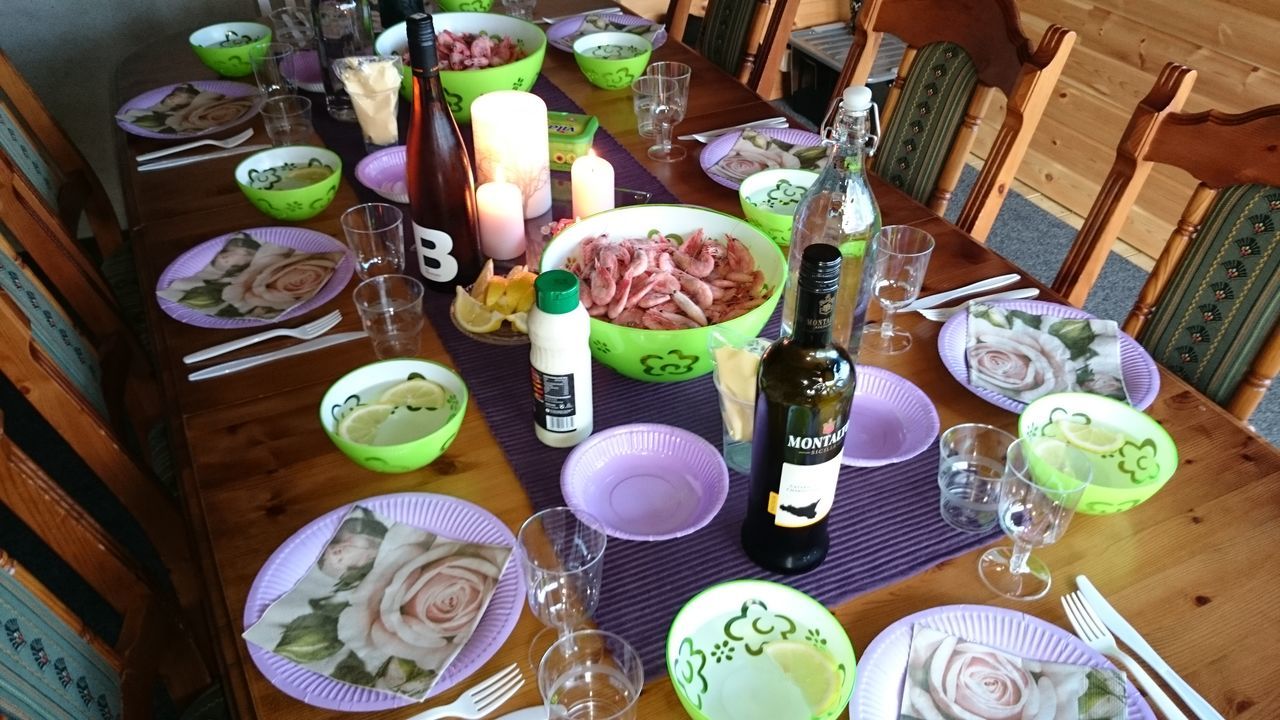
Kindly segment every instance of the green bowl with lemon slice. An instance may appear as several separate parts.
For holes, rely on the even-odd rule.
[[[822,604],[805,594],[781,584],[758,580],[735,580],[710,587],[691,598],[678,613],[669,631],[666,650],[667,668],[678,697],[689,716],[697,720],[727,720],[735,718],[801,719],[831,720],[843,714],[853,691],[856,660],[851,642],[839,622]]]
[[[420,359],[394,359],[373,363],[354,370],[335,382],[326,392],[320,404],[320,419],[326,433],[335,445],[358,465],[377,472],[402,473],[425,467],[445,452],[459,432],[468,400],[468,389],[455,371],[441,364]]]
[[[1091,393],[1055,393],[1035,400],[1024,409],[1019,418],[1019,435],[1024,438],[1054,438],[1079,449],[1090,459],[1094,479],[1084,491],[1076,511],[1083,514],[1105,515],[1129,510],[1152,497],[1173,475],[1179,463],[1176,444],[1165,429],[1153,418],[1123,402]]]

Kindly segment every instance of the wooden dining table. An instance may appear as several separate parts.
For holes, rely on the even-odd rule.
[[[889,624],[916,611],[954,603],[1008,607],[1066,626],[1058,597],[1074,588],[1073,576],[1085,573],[1179,673],[1226,717],[1275,718],[1280,697],[1280,452],[1175,376],[1161,369],[1159,395],[1147,411],[1176,439],[1181,464],[1171,482],[1144,505],[1114,516],[1076,516],[1065,538],[1039,552],[1054,572],[1054,586],[1046,598],[1024,603],[996,597],[978,580],[975,550],[831,608],[859,651]],[[375,359],[369,342],[352,342],[205,382],[189,382],[182,356],[247,332],[213,331],[179,323],[148,302],[147,320],[166,403],[184,501],[208,590],[209,610],[227,696],[237,716],[288,719],[339,717],[343,714],[306,705],[278,690],[255,667],[241,638],[243,612],[251,583],[270,554],[299,528],[332,509],[370,496],[409,491],[442,493],[477,502],[514,530],[532,512],[530,502],[475,404],[469,405],[459,437],[437,461],[414,473],[382,474],[362,470],[331,445],[318,423],[317,408],[323,393],[338,376]],[[236,230],[277,225],[244,199],[233,178],[236,157],[141,174],[133,157],[166,144],[119,133],[119,156],[137,270],[142,287],[150,288],[175,257],[199,242]],[[711,181],[697,165],[701,145],[687,141],[688,159],[667,165],[649,160],[636,126],[629,91],[604,91],[588,84],[568,54],[549,49],[541,72],[590,114],[682,202],[739,214],[737,194]],[[943,291],[1002,273],[1023,271],[874,176],[871,183],[885,223],[921,226],[937,239],[922,293]],[[937,407],[943,427],[977,421],[1015,430],[1016,416],[983,401],[950,376],[936,350],[939,326],[912,314],[900,320],[915,338],[910,351],[893,357],[863,353],[860,362],[887,367],[924,389]],[[677,133],[703,131],[777,115],[777,110],[682,43],[670,38],[652,57],[693,66],[689,110]],[[118,68],[115,91],[120,102],[167,83],[214,77],[189,51],[185,31],[152,41],[129,56]],[[430,703],[453,701],[469,684],[525,657],[540,622],[526,612],[500,651],[469,679]],[[639,702],[639,718],[677,718],[685,715],[666,675],[649,679]],[[340,238],[339,215],[360,200],[345,180],[332,204],[319,216],[298,224]],[[348,292],[343,292],[304,319],[342,308],[344,318],[336,331],[360,329]],[[562,15],[599,5],[598,0],[542,0],[539,14]],[[501,710],[505,711],[542,703],[534,679],[526,670],[526,684]],[[421,356],[450,364],[449,356],[430,326],[424,333]],[[423,709],[413,706],[370,716],[403,719]],[[245,356],[287,345],[274,340],[239,353]],[[252,143],[265,141],[259,120]]]

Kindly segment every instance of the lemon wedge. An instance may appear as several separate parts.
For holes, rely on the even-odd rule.
[[[836,664],[829,654],[806,642],[790,640],[779,640],[767,644],[764,648],[764,655],[775,663],[789,679],[801,692],[814,715],[821,715],[837,701],[840,688],[840,676]]]
[[[510,315],[506,316],[506,320],[512,323],[513,328],[519,333],[528,334],[528,312],[518,312]]]
[[[500,328],[505,315],[490,309],[467,293],[461,286],[457,286],[454,312],[460,327],[469,332],[478,333],[488,333],[496,331]],[[494,282],[502,278],[493,278]],[[490,290],[494,287],[491,281]]]
[[[1122,434],[1092,423],[1083,423],[1064,418],[1056,423],[1063,439],[1084,451],[1097,454],[1105,454],[1114,452],[1123,446],[1125,438]]]
[[[505,297],[510,298],[513,312],[526,312],[532,308],[535,300],[535,292],[534,285],[537,275],[517,266],[508,276],[508,286]]]
[[[390,388],[381,395],[380,402],[394,406],[434,409],[442,406],[445,399],[445,391],[439,384],[423,378],[414,378],[398,384]]]
[[[358,406],[342,419],[337,428],[337,434],[347,440],[356,443],[367,445],[374,445],[378,431],[394,410],[393,406],[379,403],[362,406]]]
[[[485,295],[483,299],[483,304],[490,309],[500,309],[500,304],[503,300],[507,289],[508,281],[505,276],[495,276],[490,278],[485,291]]]
[[[472,285],[471,296],[475,299],[483,302],[486,294],[489,283],[494,275],[494,269],[493,260],[489,258],[486,262],[480,274]]]

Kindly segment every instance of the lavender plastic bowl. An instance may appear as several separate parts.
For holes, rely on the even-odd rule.
[[[644,541],[672,539],[689,534],[707,525],[720,509],[726,499],[729,485],[728,470],[718,449],[702,438],[686,430],[662,424],[629,424],[598,432],[582,443],[568,457],[561,471],[561,490],[568,507],[592,514],[599,521],[608,535],[622,539]]]

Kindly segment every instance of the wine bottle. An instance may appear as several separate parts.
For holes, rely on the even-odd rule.
[[[759,369],[747,514],[741,532],[743,548],[752,561],[770,571],[789,574],[804,572],[818,566],[828,554],[827,516],[833,504],[855,383],[854,361],[845,348],[833,340],[841,282],[842,254],[835,246],[821,243],[805,248],[799,270],[791,335],[775,341],[762,356]]]
[[[416,12],[406,20],[413,79],[412,115],[407,135],[407,178],[413,232],[408,255],[418,259],[419,269],[427,289],[452,294],[456,285],[471,283],[480,273],[480,258],[478,220],[473,171],[469,155],[456,122],[446,102],[439,74],[435,32],[431,15]]]

